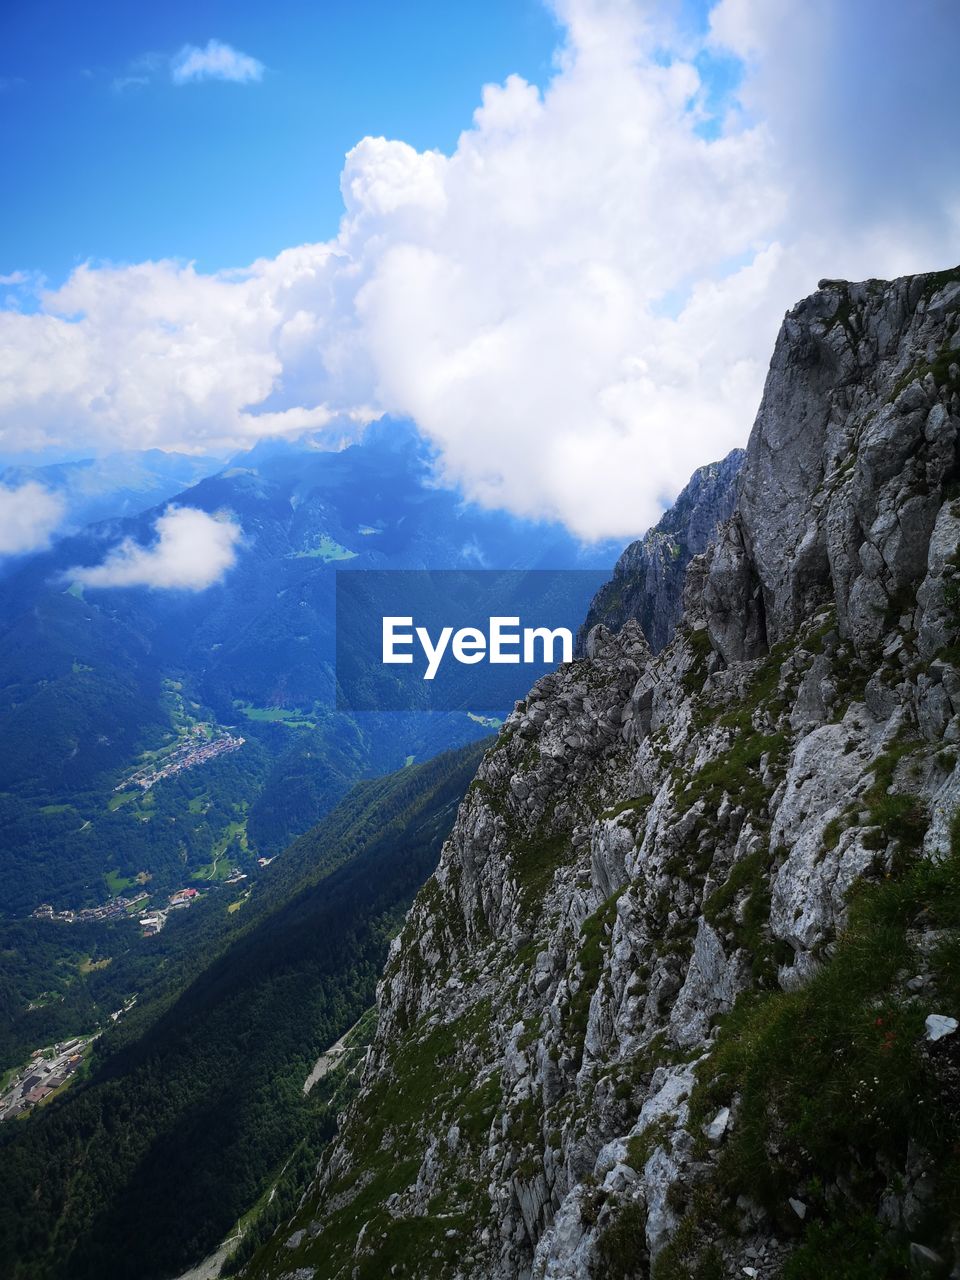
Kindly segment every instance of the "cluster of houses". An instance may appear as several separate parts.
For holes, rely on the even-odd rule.
[[[169,896],[167,907],[150,911],[141,915],[139,922],[144,937],[152,936],[160,932],[164,926],[168,915],[171,910],[184,909],[190,907],[199,895],[195,888],[186,888],[177,891]]]
[[[143,766],[113,788],[118,792],[135,785],[147,792],[156,782],[207,762],[225,753],[238,750],[246,740],[241,736],[221,731],[208,739],[205,725],[196,725],[189,736],[174,747],[158,762]]]
[[[0,1121],[16,1116],[41,1102],[68,1081],[82,1063],[85,1050],[95,1037],[80,1037],[54,1046],[46,1050],[37,1050],[32,1056],[30,1062],[15,1075],[0,1099]]]
[[[137,910],[149,896],[145,891],[132,898],[121,896],[114,897],[107,902],[96,907],[55,911],[52,905],[47,903],[40,904],[32,913],[33,918],[72,924],[113,919],[125,916]]]
[[[119,896],[98,907],[57,911],[48,903],[41,904],[32,913],[33,918],[71,923],[108,920],[129,916],[142,909],[149,896],[146,891],[133,898]],[[185,888],[170,894],[167,907],[153,910],[143,910],[138,918],[144,937],[160,932],[164,925],[168,912],[189,907],[199,895],[195,888]],[[240,879],[247,878],[234,873]]]

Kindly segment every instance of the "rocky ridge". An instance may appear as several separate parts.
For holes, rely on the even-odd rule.
[[[379,1023],[358,1096],[298,1213],[246,1274],[295,1280],[385,1276],[482,1278],[785,1277],[959,1274],[957,1127],[960,1105],[960,1005],[960,467],[960,270],[888,281],[828,282],[786,315],[745,459],[735,513],[686,574],[683,620],[673,640],[654,657],[638,623],[591,629],[582,659],[542,679],[509,718],[465,798],[440,863],[394,943],[378,994]]]
[[[738,479],[745,455],[742,449],[734,449],[722,460],[697,469],[668,512],[640,539],[628,545],[616,563],[611,580],[595,596],[577,640],[577,657],[583,657],[588,634],[595,625],[601,624],[618,633],[629,619],[637,620],[654,653],[660,652],[672,638],[682,615],[683,586],[687,568],[693,557],[706,551],[716,537],[718,530],[733,514]]]

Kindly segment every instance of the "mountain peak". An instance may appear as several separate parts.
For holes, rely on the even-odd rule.
[[[732,515],[736,493],[736,484],[746,453],[737,448],[720,461],[697,469],[674,503],[644,537],[630,544],[618,559],[611,582],[605,585],[594,599],[578,637],[578,652],[582,652],[588,631],[599,622],[616,632],[631,618],[636,619],[656,653],[668,643],[681,617],[684,578],[691,559],[705,551],[717,534],[720,525]]]

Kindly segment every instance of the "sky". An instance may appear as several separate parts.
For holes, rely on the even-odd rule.
[[[202,453],[244,448],[263,436],[337,435],[385,413],[412,419],[436,447],[441,477],[476,500],[529,516],[559,518],[581,537],[633,536],[649,525],[697,467],[746,442],[782,314],[825,276],[859,278],[945,268],[960,261],[960,150],[952,60],[960,43],[960,7],[951,0],[676,0],[496,0],[486,3],[233,4],[7,4],[0,43],[0,154],[9,192],[0,205],[0,455],[158,447]],[[0,493],[0,535],[9,506],[16,546],[30,545],[29,512],[36,506],[38,543],[56,531],[50,506],[14,489]]]
[[[338,179],[346,152],[365,134],[401,137],[417,148],[451,148],[469,119],[482,84],[516,72],[536,81],[547,77],[559,29],[550,11],[531,0],[385,3],[380,0],[212,0],[168,0],[155,6],[118,0],[81,5],[65,0],[6,0],[0,20],[0,151],[15,197],[0,202],[0,275],[23,269],[42,272],[55,284],[86,259],[128,262],[170,257],[193,261],[205,271],[242,265],[290,246],[335,236],[342,209]],[[243,82],[206,77],[175,83],[170,65],[185,45],[205,49],[211,38],[257,60],[260,77]]]

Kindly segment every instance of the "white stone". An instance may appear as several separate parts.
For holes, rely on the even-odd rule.
[[[926,1018],[925,1023],[926,1030],[925,1039],[929,1041],[937,1041],[955,1032],[960,1024],[955,1018],[949,1016],[937,1014],[931,1014]]]
[[[729,1107],[723,1107],[711,1121],[702,1127],[702,1132],[710,1141],[718,1142],[727,1130],[730,1118],[730,1111]]]

